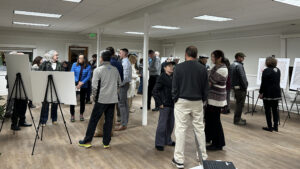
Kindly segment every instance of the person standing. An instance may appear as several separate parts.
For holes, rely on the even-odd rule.
[[[32,65],[32,66],[31,70],[38,71],[39,70],[39,66],[43,63],[43,57],[39,56],[38,56],[33,60]]]
[[[93,72],[97,66],[97,54],[93,54],[92,57],[92,59],[89,63],[91,67],[91,76],[87,83],[88,83],[87,93],[86,98],[86,103],[88,104],[92,104],[91,99],[90,101],[91,89],[92,87],[91,82],[93,74]]]
[[[230,69],[231,87],[234,91],[234,92],[236,103],[234,115],[234,124],[237,125],[246,125],[246,120],[241,118],[244,106],[247,93],[248,83],[246,75],[243,64],[243,62],[246,56],[242,53],[240,52],[235,55],[235,59],[234,63],[231,64]]]
[[[78,60],[77,62],[73,63],[71,70],[71,72],[74,72],[75,81],[76,89],[79,90],[80,90],[80,121],[84,121],[84,117],[83,114],[85,110],[85,106],[86,102],[85,101],[88,90],[88,85],[89,85],[88,81],[90,80],[91,74],[91,67],[88,63],[87,59],[83,54],[79,55]],[[74,105],[70,105],[71,121],[71,122],[75,122],[75,107]]]
[[[228,76],[226,84],[227,100],[227,104],[224,108],[222,113],[225,114],[230,114],[230,104],[231,100],[230,102],[231,85],[230,74],[229,72],[228,74]],[[230,67],[230,63],[228,58],[225,58],[224,62],[228,70],[228,73],[229,71],[230,73]]]
[[[199,142],[199,147],[202,152],[202,156],[204,160],[207,159],[206,149],[205,144],[205,138],[203,118],[204,117],[203,108],[203,103],[207,100],[208,90],[208,74],[206,68],[197,61],[197,54],[198,52],[196,46],[188,46],[185,51],[185,60],[187,61],[181,63],[176,66],[173,76],[172,87],[172,97],[175,102],[175,131],[176,143],[175,147],[174,156],[172,163],[178,168],[184,168],[184,159],[185,141],[185,137],[190,120],[192,117],[192,122],[197,139]]]
[[[273,130],[277,132],[278,132],[278,122],[279,118],[278,105],[278,101],[281,100],[281,91],[280,86],[281,70],[276,67],[277,65],[277,60],[273,57],[268,57],[266,60],[266,66],[267,68],[263,71],[262,76],[262,81],[259,92],[260,93],[259,98],[263,100],[266,118],[267,123],[267,127],[264,127],[261,129],[272,132]],[[273,115],[273,118],[274,126],[272,126],[272,117]],[[271,114],[272,111],[272,115]]]
[[[111,134],[113,122],[114,113],[115,105],[118,101],[118,96],[117,92],[119,84],[121,83],[121,79],[118,71],[115,67],[110,64],[111,57],[112,55],[110,51],[106,51],[101,54],[100,62],[100,66],[94,70],[94,73],[92,81],[92,93],[94,97],[95,103],[89,122],[86,133],[84,139],[79,141],[79,146],[88,148],[92,146],[91,144],[98,122],[104,112],[105,118],[105,122],[103,128],[103,139],[102,143],[103,143],[105,149],[110,148]]]
[[[174,125],[174,103],[172,99],[172,84],[173,74],[175,62],[165,62],[164,67],[165,72],[162,73],[158,79],[155,86],[153,90],[153,96],[155,100],[159,106],[160,110],[159,109],[160,112],[158,124],[156,132],[155,142],[155,146],[158,151],[164,151],[164,146],[166,145],[171,146],[175,146],[175,142],[173,142],[171,136],[173,131]]]
[[[143,58],[141,58],[139,62],[138,70],[139,74],[138,75],[140,79],[140,81],[137,94],[138,94],[142,95],[143,93]]]
[[[225,139],[222,125],[221,120],[221,113],[222,109],[227,105],[226,94],[226,85],[228,74],[228,70],[225,64],[225,57],[223,51],[219,50],[215,50],[211,55],[211,61],[215,65],[210,72],[209,79],[209,87],[210,87],[208,95],[208,103],[205,113],[205,128],[206,142],[210,143],[212,144],[206,147],[207,150],[222,150],[225,145]]]
[[[137,61],[136,56],[132,54],[130,55],[129,56],[129,60],[131,64],[132,70],[132,79],[130,83],[130,86],[128,92],[128,96],[127,96],[128,98],[129,110],[132,114],[135,110],[132,107],[133,98],[136,96],[136,85],[138,81],[139,81],[137,72],[135,66],[135,65]]]
[[[46,60],[40,66],[39,70],[42,71],[63,71],[62,65],[59,61],[58,62],[59,56],[58,52],[54,50],[50,50],[50,51],[46,53],[44,57]],[[43,127],[45,126],[48,119],[49,109],[49,102],[48,104],[47,102],[42,104],[41,114],[41,123]],[[56,103],[52,103],[51,106],[51,116],[52,122],[55,126],[57,123],[57,112],[58,104]]]
[[[120,61],[118,61],[118,57],[115,55],[115,51],[113,47],[107,47],[106,50],[110,51],[112,54],[110,62],[111,65],[118,69],[119,74],[121,78],[121,81],[123,81],[123,69],[122,65]],[[97,125],[96,130],[94,136],[95,137],[102,137],[103,135],[103,127],[105,120],[105,115],[101,117]],[[112,128],[114,129],[116,117],[117,105],[117,103],[114,110],[114,115],[113,126]],[[113,136],[114,131],[112,129],[111,136]]]
[[[124,77],[122,84],[120,88],[119,95],[119,104],[118,104],[121,117],[121,126],[115,131],[119,131],[126,130],[129,118],[129,108],[128,103],[127,94],[129,87],[129,83],[131,82],[132,76],[132,68],[128,58],[128,53],[129,53],[128,49],[124,48],[120,50],[120,57],[122,58],[122,62]]]
[[[208,59],[209,57],[205,55],[200,55],[199,58],[199,63],[200,63],[205,66],[208,71],[210,68],[208,64],[207,66]]]
[[[148,53],[151,60],[148,70],[149,70],[150,77],[149,79],[148,94],[147,105],[147,109],[150,110],[151,108],[151,101],[153,89],[156,83],[156,81],[159,76],[161,72],[161,65],[160,58],[156,56],[154,51],[153,50],[149,50]],[[154,110],[153,108],[152,111],[158,111],[159,109],[159,108],[156,102]]]

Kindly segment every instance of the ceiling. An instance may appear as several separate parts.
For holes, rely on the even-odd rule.
[[[199,32],[203,32],[233,28],[273,23],[283,22],[300,19],[300,8],[268,0],[174,0],[84,0],[79,4],[67,2],[62,2],[62,0],[1,0],[0,5],[0,27],[9,27],[29,29],[38,29],[58,31],[77,32],[83,34],[95,32],[99,26],[104,28],[104,34],[115,35],[127,35],[123,32],[132,31],[143,32],[144,20],[144,12],[149,13],[151,25],[158,25],[177,26],[182,28],[179,30],[174,30],[150,29],[150,37],[157,38],[163,38]],[[63,14],[63,17],[59,19],[14,15],[12,11],[15,10],[21,10]],[[196,20],[193,17],[206,14],[210,15],[233,18],[233,21],[223,22],[216,22]],[[19,21],[41,23],[50,23],[51,27],[41,28],[37,28],[12,25],[12,21]]]

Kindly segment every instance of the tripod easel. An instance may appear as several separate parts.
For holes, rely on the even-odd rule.
[[[23,99],[28,100],[28,99],[24,85],[21,75],[21,73],[17,73],[16,76],[15,82],[14,83],[13,88],[10,94],[8,102],[8,105],[10,105],[10,102],[11,104],[13,94],[15,94],[15,99],[22,99],[22,94],[23,96],[24,94]],[[33,124],[35,128],[35,130],[37,130],[34,120],[31,110],[31,109],[28,103],[27,102],[27,106],[29,110]],[[1,126],[0,131],[1,132],[3,125],[5,121],[5,118],[3,118]]]
[[[298,115],[299,113],[299,108],[297,103],[297,99],[300,94],[300,88],[298,88],[294,99],[291,106],[290,111],[288,113],[288,115],[287,115],[283,125],[283,128],[288,118],[292,118],[290,116],[290,112],[291,112],[294,105],[295,104],[297,109]]]
[[[58,95],[57,94],[56,88],[53,80],[53,76],[49,74],[47,83],[46,88],[46,90],[43,103],[42,102],[43,106],[47,106],[49,103],[57,103],[61,113],[64,124],[68,137],[70,141],[70,144],[72,144],[72,142],[69,133],[64,116],[62,110]],[[35,145],[36,147],[36,142],[38,138],[38,135],[41,124],[41,120],[42,114],[45,112],[41,111],[39,124],[37,128],[36,135],[32,151],[32,155],[34,155]],[[42,125],[41,140],[42,142],[43,136],[43,131],[44,127]],[[48,92],[50,89],[50,102],[48,100]],[[55,94],[55,96],[52,95]],[[54,94],[53,92],[54,90]],[[56,102],[55,101],[56,99]]]

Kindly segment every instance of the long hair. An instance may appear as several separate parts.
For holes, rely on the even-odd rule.
[[[83,65],[85,69],[88,65],[88,61],[87,57],[82,54],[79,54],[77,61],[77,65],[78,67],[80,65],[79,61],[79,57],[82,55],[84,59],[83,64]]]
[[[40,56],[37,56],[32,63],[32,65],[38,64],[36,65],[40,66],[41,62],[41,60],[44,58]]]
[[[225,63],[225,56],[223,51],[221,50],[216,50],[211,53],[214,55],[215,59],[217,59],[221,58],[221,63]]]

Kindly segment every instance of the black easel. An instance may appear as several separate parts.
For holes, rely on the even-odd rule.
[[[299,113],[299,108],[297,103],[297,99],[300,94],[300,88],[298,88],[294,99],[291,106],[290,111],[288,113],[288,115],[287,115],[283,125],[283,128],[288,118],[292,118],[290,116],[290,112],[291,112],[294,105],[295,104],[297,109],[298,115]]]
[[[62,117],[66,130],[68,137],[70,141],[70,144],[72,144],[72,143],[67,126],[66,127],[66,122],[62,111],[59,99],[57,93],[55,85],[53,80],[53,76],[51,75],[49,75],[48,78],[46,89],[44,100],[42,104],[45,106],[49,104],[49,103],[57,103],[59,107]],[[41,111],[39,124],[37,130],[35,139],[32,151],[32,155],[34,155],[35,145],[36,147],[36,142],[38,137],[39,129],[41,125],[41,119],[43,111]],[[48,92],[50,89],[50,102],[48,102]],[[44,127],[42,125],[41,140],[42,142],[43,134],[43,129]],[[53,94],[52,92],[53,90],[55,95],[53,98]],[[55,97],[56,99],[54,99]],[[54,101],[56,100],[56,102]]]
[[[25,89],[23,81],[21,75],[21,73],[17,73],[16,76],[15,82],[14,83],[13,88],[10,94],[8,104],[9,106],[12,100],[13,92],[15,95],[14,99],[22,99],[22,92],[24,95],[23,99],[27,100],[28,102],[28,99]],[[27,104],[28,108],[30,113],[33,124],[35,128],[35,132],[37,130],[34,120],[31,110],[31,109],[28,103]],[[1,132],[3,125],[5,121],[5,118],[3,118],[1,126],[0,131]]]

